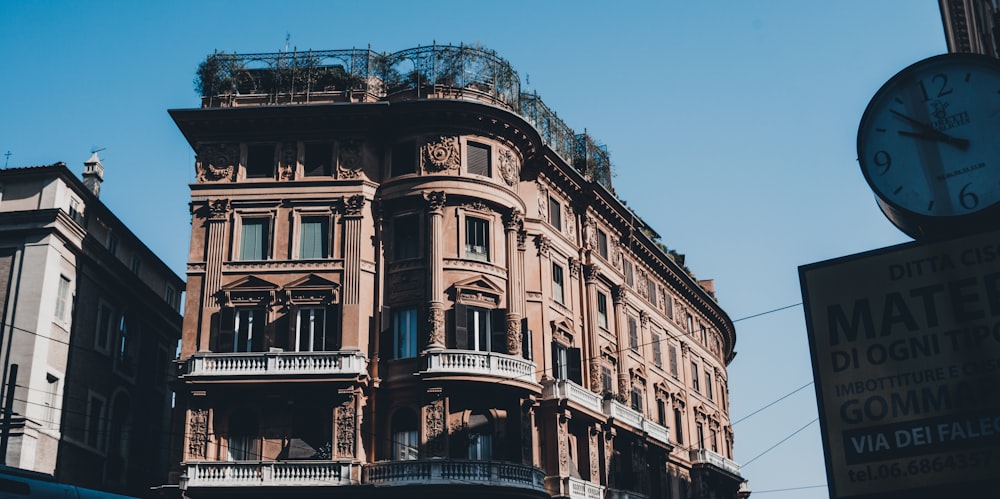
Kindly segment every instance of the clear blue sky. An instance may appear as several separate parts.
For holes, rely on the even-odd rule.
[[[911,62],[947,51],[936,0],[851,0],[812,2],[789,0],[610,2],[275,2],[77,2],[5,0],[0,9],[0,154],[10,151],[10,167],[65,162],[78,174],[92,147],[102,147],[106,176],[102,198],[173,269],[183,275],[189,236],[188,183],[194,180],[194,155],[165,111],[200,104],[192,83],[196,67],[211,51],[266,52],[282,50],[287,35],[298,50],[362,47],[388,52],[433,43],[480,43],[504,56],[569,126],[608,145],[616,169],[616,192],[663,236],[663,243],[687,255],[687,264],[699,278],[715,278],[718,299],[734,320],[801,302],[797,266],[908,240],[882,217],[856,163],[855,132],[866,103],[884,81]],[[802,308],[798,306],[737,323],[739,354],[728,369],[734,421],[810,382],[811,372]],[[743,469],[756,498],[826,498],[825,487],[772,493],[776,490],[826,484],[818,424],[813,424]],[[746,463],[816,417],[815,395],[810,386],[735,426],[737,461]]]

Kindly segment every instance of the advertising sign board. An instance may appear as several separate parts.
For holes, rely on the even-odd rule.
[[[1000,231],[943,241],[911,243],[799,267],[799,272],[811,352],[830,491],[833,498],[893,497],[927,497],[934,494],[991,490],[1000,495],[1000,417]]]

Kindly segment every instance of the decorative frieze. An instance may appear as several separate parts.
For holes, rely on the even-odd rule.
[[[424,407],[425,415],[425,433],[426,437],[425,450],[429,457],[444,457],[446,448],[444,440],[446,437],[445,431],[446,427],[446,421],[444,400],[437,399],[432,401]]]
[[[355,439],[356,435],[356,421],[355,396],[351,394],[344,403],[336,407],[335,411],[336,445],[336,456],[343,458],[354,458],[356,451]]]
[[[510,150],[502,149],[498,155],[498,167],[501,177],[507,185],[512,187],[516,185],[520,177],[519,169],[516,157]]]
[[[188,453],[190,458],[195,460],[208,458],[206,454],[208,438],[208,409],[200,408],[190,410],[188,434]]]

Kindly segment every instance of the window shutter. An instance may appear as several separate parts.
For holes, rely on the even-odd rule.
[[[532,333],[527,324],[527,318],[522,318],[520,326],[522,333],[522,354],[525,359],[529,360],[533,360],[532,343]]]
[[[569,348],[567,357],[568,367],[568,376],[570,380],[582,385],[581,358],[581,350],[578,348]]]
[[[324,316],[324,333],[325,337],[324,348],[325,351],[336,351],[342,348],[340,332],[340,320],[339,307],[336,305],[331,305],[325,308]]]
[[[559,355],[560,345],[554,342],[551,345],[550,353],[551,357],[551,369],[553,378],[558,379],[560,378],[559,370],[560,372],[559,366],[560,364],[559,359]]]
[[[490,311],[492,324],[491,325],[491,351],[499,353],[508,353],[506,338],[506,309],[495,309]]]
[[[235,347],[234,343],[235,327],[235,309],[227,307],[223,307],[218,314],[219,319],[219,323],[213,351],[222,353],[233,352]]]
[[[271,326],[266,321],[267,309],[254,309],[253,313],[254,315],[252,336],[251,339],[251,351],[258,352],[262,352],[266,350],[264,346],[265,340],[268,335],[268,330]]]
[[[468,155],[467,162],[467,167],[468,173],[483,176],[490,176],[490,147],[470,142],[467,148]]]
[[[454,309],[454,338],[455,348],[466,350],[469,348],[468,335],[468,319],[466,306],[462,304],[456,303]]]

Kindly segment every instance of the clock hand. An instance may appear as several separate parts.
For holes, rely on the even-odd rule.
[[[936,129],[929,124],[922,122],[890,108],[892,114],[910,123],[924,132],[919,135],[913,135],[914,132],[903,133],[905,131],[899,131],[900,135],[909,136],[944,142],[964,150],[968,148],[969,142],[965,139],[953,137]]]
[[[964,150],[968,148],[969,142],[967,139],[952,137],[939,132],[935,133],[931,133],[913,132],[904,130],[900,130],[897,134],[904,136],[927,140],[944,142]]]

